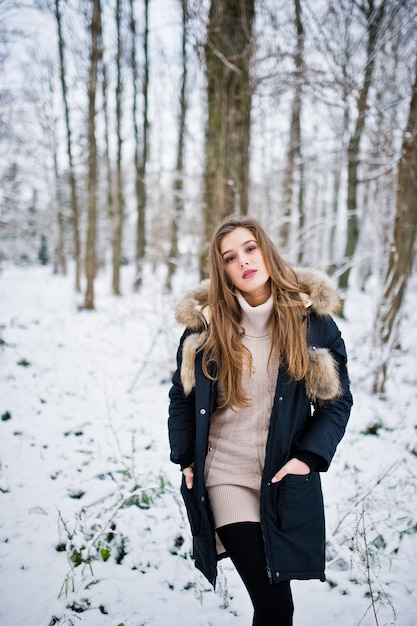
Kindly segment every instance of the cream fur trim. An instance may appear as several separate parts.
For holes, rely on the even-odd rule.
[[[309,397],[312,401],[329,401],[338,398],[341,394],[341,388],[338,373],[338,368],[337,363],[327,348],[309,348],[308,352],[309,356],[309,364],[307,373],[305,379],[306,390]],[[195,386],[195,358],[198,351],[203,345],[207,337],[206,330],[201,333],[193,333],[186,338],[183,344],[183,355],[180,375],[185,394],[187,397]]]
[[[183,351],[180,375],[185,395],[188,396],[191,392],[195,385],[195,356],[206,340],[207,336],[206,330],[200,333],[194,333],[186,337],[183,343]]]
[[[201,283],[198,287],[187,292],[182,298],[176,306],[175,313],[177,321],[192,330],[198,330],[207,323],[208,299],[209,280],[208,279],[201,282]]]
[[[313,400],[321,400],[326,401],[335,399],[341,395],[341,390],[337,363],[330,352],[327,348],[315,348],[313,347],[308,349],[309,359],[309,365],[305,380],[307,395]]]
[[[315,269],[300,267],[293,267],[299,281],[308,285],[310,290],[310,299],[312,307],[314,308],[318,315],[335,314],[340,308],[340,300],[335,283],[327,274]]]

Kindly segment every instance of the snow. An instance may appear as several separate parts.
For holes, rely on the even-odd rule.
[[[180,329],[174,321],[173,305],[181,290],[194,285],[192,275],[180,278],[173,294],[164,293],[158,270],[148,275],[140,295],[132,292],[131,268],[123,268],[124,296],[115,298],[110,292],[108,275],[97,277],[96,312],[80,309],[81,296],[74,293],[72,277],[53,276],[49,267],[4,267],[0,275],[0,625],[4,626],[49,625],[122,626],[222,626],[251,624],[251,604],[229,560],[221,561],[218,587],[214,592],[193,565],[189,530],[179,492],[180,470],[170,463],[166,424],[169,388]],[[415,318],[403,320],[404,344],[395,359],[385,398],[372,395],[372,336],[374,293],[351,291],[344,320],[338,320],[348,348],[355,403],[347,433],[323,482],[326,506],[328,545],[327,582],[310,581],[294,582],[295,626],[359,626],[382,625],[415,626],[417,620],[415,564],[417,560],[417,378]]]

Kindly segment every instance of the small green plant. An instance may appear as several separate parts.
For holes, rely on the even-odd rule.
[[[367,427],[365,430],[361,431],[361,434],[365,435],[369,435],[378,436],[379,432],[379,430],[383,428],[383,424],[380,422],[375,422]]]
[[[97,543],[97,547],[100,555],[103,561],[105,562],[110,558],[111,554],[111,548],[108,543],[105,542],[101,540],[100,539]]]
[[[129,545],[129,538],[122,534],[118,528],[118,516],[123,517],[123,511],[130,507],[136,507],[142,511],[137,513],[141,515],[143,511],[149,510],[166,491],[168,483],[163,476],[143,476],[140,483],[150,485],[142,488],[136,479],[132,485],[133,472],[123,469],[99,475],[102,480],[109,479],[117,485],[118,489],[110,493],[104,500],[112,499],[111,505],[107,504],[104,509],[97,510],[97,503],[82,508],[78,514],[74,527],[71,529],[59,513],[60,528],[66,533],[66,540],[58,543],[57,552],[65,550],[70,568],[61,586],[59,598],[66,597],[79,591],[88,589],[92,585],[96,584],[100,581],[94,577],[93,564],[95,560],[99,559],[106,562],[112,559],[115,563],[120,564],[128,553]],[[178,549],[182,540],[178,538]],[[126,482],[130,486],[126,490]]]
[[[414,523],[413,519],[408,519],[410,520],[407,520],[407,524],[406,528],[402,529],[399,534],[400,540],[406,535],[409,535],[417,533],[417,523]]]
[[[17,365],[24,367],[27,367],[31,365],[31,363],[26,359],[24,358],[17,362]]]
[[[66,549],[66,544],[64,542],[60,542],[55,548],[57,552],[64,552]]]
[[[72,617],[74,617],[78,620],[82,619],[77,615],[69,617],[64,615],[60,618],[53,616],[50,621],[48,626],[75,626],[75,622],[73,621]]]
[[[141,491],[140,493],[133,495],[125,500],[122,506],[124,508],[133,506],[139,507],[138,508],[147,510],[151,508],[154,503],[154,499],[150,494],[145,491]]]
[[[89,564],[91,568],[91,558],[87,555],[82,553],[86,551],[86,547],[83,545],[78,548],[70,544],[69,551],[69,559],[72,564],[77,567],[83,564]]]
[[[1,419],[3,421],[7,421],[11,419],[11,413],[8,411],[7,411],[2,414]]]
[[[87,611],[90,607],[91,603],[89,599],[85,598],[78,602],[74,601],[66,607],[76,613],[81,613]]]
[[[121,564],[123,560],[128,553],[127,550],[127,538],[123,536],[122,535],[120,542],[120,543],[117,547],[115,558],[117,564]]]
[[[64,596],[67,598],[70,593],[74,593],[75,589],[75,585],[74,576],[70,573],[68,573],[65,578],[62,584],[60,591],[58,595],[58,599]]]

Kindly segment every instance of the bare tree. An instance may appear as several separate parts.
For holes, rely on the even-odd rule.
[[[110,153],[110,131],[109,116],[108,93],[108,74],[106,62],[102,58],[102,94],[103,110],[104,132],[104,157],[106,172],[106,205],[109,224],[111,228],[114,221],[114,202],[113,179],[112,165]]]
[[[251,61],[253,54],[253,24],[255,12],[255,0],[211,0],[205,50],[208,114],[205,142],[204,202],[204,242],[210,239],[213,227],[219,218],[233,212],[245,214],[248,209],[250,128],[251,117],[252,89],[250,71]],[[203,244],[200,260],[200,273],[204,274],[206,252]]]
[[[289,146],[287,154],[287,163],[284,182],[284,207],[281,231],[281,243],[284,248],[288,247],[291,220],[294,210],[298,216],[298,232],[301,237],[304,226],[303,187],[303,171],[302,154],[301,121],[302,95],[304,78],[304,30],[300,0],[294,0],[295,16],[295,26],[297,35],[296,42],[296,49],[294,57],[295,67],[295,83],[294,94],[291,111],[291,116]],[[302,239],[300,243],[299,261],[302,262]],[[298,187],[296,206],[292,205]]]
[[[122,258],[122,248],[125,200],[124,193],[122,162],[122,94],[123,90],[122,67],[122,0],[116,0],[115,16],[117,37],[116,68],[117,75],[116,94],[116,127],[117,145],[116,168],[116,189],[114,219],[112,244],[113,250],[113,293],[119,296],[121,292],[120,285],[120,270]]]
[[[172,286],[172,278],[176,270],[178,257],[178,234],[179,224],[183,214],[184,205],[183,193],[185,132],[187,105],[186,91],[187,83],[187,35],[188,21],[187,0],[180,0],[182,11],[182,73],[180,91],[180,107],[178,125],[178,132],[177,155],[175,178],[173,186],[174,194],[174,201],[173,216],[171,222],[171,237],[166,285],[169,290]]]
[[[137,211],[136,248],[136,275],[134,287],[137,291],[140,287],[142,282],[142,266],[146,251],[146,208],[147,202],[146,175],[149,147],[149,37],[149,0],[144,0],[144,28],[143,43],[144,65],[144,76],[142,86],[143,107],[142,120],[142,148],[140,154],[140,148],[136,120],[136,85],[135,88],[134,108],[136,145],[135,156],[136,180],[135,187],[136,191]],[[135,39],[134,20],[132,23],[132,43]],[[135,49],[133,42],[132,44],[132,56]],[[131,15],[133,16],[133,4]]]
[[[86,274],[87,282],[84,305],[86,309],[94,309],[94,281],[97,269],[96,264],[96,233],[97,211],[97,149],[95,124],[96,114],[96,98],[98,78],[98,66],[101,55],[101,11],[100,0],[93,0],[93,9],[91,23],[91,53],[88,92],[88,165],[87,188],[88,200],[87,223],[86,252]]]
[[[359,2],[353,2],[359,9],[366,22],[367,45],[364,72],[364,78],[357,97],[357,114],[355,126],[349,140],[347,152],[348,161],[347,198],[347,208],[348,212],[347,223],[347,236],[344,257],[345,268],[339,278],[339,288],[345,290],[348,286],[351,264],[358,243],[360,223],[358,213],[358,187],[359,183],[358,174],[360,162],[360,154],[361,142],[364,131],[368,108],[368,96],[372,81],[375,66],[380,33],[388,0],[381,0],[379,7],[374,0],[363,0]]]
[[[384,393],[389,362],[392,352],[398,341],[398,328],[401,316],[401,309],[406,291],[408,281],[413,265],[417,235],[417,62],[409,110],[408,121],[403,134],[402,151],[398,166],[398,177],[396,207],[393,235],[384,278],[385,287],[378,310],[376,327],[381,350],[381,358],[376,371],[373,389],[375,393]]]
[[[36,157],[42,164],[42,171],[45,186],[50,192],[48,218],[43,210],[39,216],[42,224],[40,224],[45,243],[49,244],[52,240],[52,257],[54,273],[67,274],[67,263],[65,251],[66,243],[65,227],[67,223],[65,212],[66,204],[63,189],[63,178],[59,165],[59,152],[58,113],[56,105],[56,64],[48,55],[40,54],[39,48],[34,46],[30,51],[30,63],[24,66],[23,71],[28,78],[26,87],[22,93],[26,103],[33,108],[34,113],[31,117],[33,121],[37,123],[40,133],[36,140],[37,146]],[[41,151],[46,155],[40,159]],[[35,135],[35,123],[32,129]],[[36,182],[41,185],[39,178]],[[35,166],[33,169],[36,177]],[[65,184],[66,190],[69,185]]]
[[[50,118],[49,122],[51,127],[49,133],[50,147],[52,156],[54,183],[54,194],[56,225],[56,232],[54,244],[53,262],[54,266],[54,272],[57,273],[67,274],[67,261],[65,251],[65,227],[64,204],[63,196],[61,186],[62,183],[58,164],[58,146],[57,117],[52,113],[54,93],[54,78],[52,70],[48,74],[48,89],[50,105],[49,108]]]
[[[75,267],[75,287],[77,291],[81,291],[81,243],[79,223],[79,214],[77,190],[76,176],[73,155],[73,146],[72,133],[70,121],[70,113],[68,101],[68,93],[66,73],[65,55],[64,52],[65,47],[62,29],[62,20],[60,6],[60,0],[55,0],[55,13],[58,35],[58,41],[60,68],[60,77],[65,116],[67,152],[69,167],[69,178],[71,194],[72,229],[73,233]]]

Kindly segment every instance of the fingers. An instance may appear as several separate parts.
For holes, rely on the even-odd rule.
[[[305,463],[298,459],[295,458],[291,459],[275,474],[271,480],[272,483],[276,483],[281,481],[285,476],[289,474],[298,475],[306,475],[310,473],[310,467]]]
[[[193,485],[194,476],[193,471],[191,467],[189,467],[183,469],[183,473],[185,477],[185,479],[186,485],[188,489],[192,489]]]
[[[285,465],[281,470],[274,475],[271,481],[272,483],[276,483],[281,481],[284,477],[286,474],[285,470],[284,472]]]

